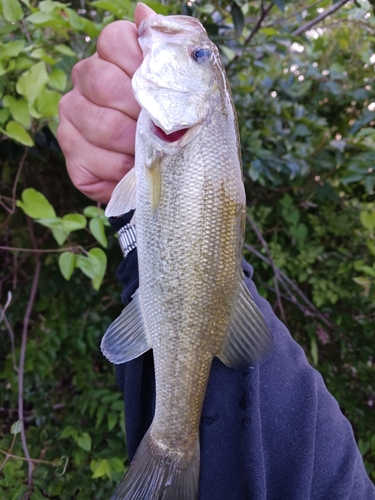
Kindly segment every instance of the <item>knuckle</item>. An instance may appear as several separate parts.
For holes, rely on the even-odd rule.
[[[128,120],[119,112],[110,112],[106,113],[103,113],[102,118],[101,129],[105,132],[103,144],[107,144],[112,145],[113,148],[123,150],[128,149],[129,145],[134,139],[134,134],[132,131],[132,122]]]
[[[123,37],[129,29],[133,29],[134,24],[129,21],[124,20],[120,20],[112,23],[106,26],[102,31],[99,36],[97,44],[97,51],[100,58],[109,60],[112,52],[114,44],[118,43],[119,37],[123,38]]]

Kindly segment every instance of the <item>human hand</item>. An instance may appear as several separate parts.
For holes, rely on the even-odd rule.
[[[138,4],[135,10],[135,24],[128,21],[117,21],[104,28],[99,37],[97,45],[97,52],[92,56],[76,64],[72,72],[73,90],[62,98],[59,105],[60,123],[57,134],[58,141],[65,156],[68,173],[74,185],[87,196],[97,201],[108,202],[113,190],[117,184],[134,165],[134,155],[136,122],[140,109],[132,93],[131,78],[142,61],[142,52],[138,44],[137,27],[141,21],[154,13],[150,8],[143,4]]]

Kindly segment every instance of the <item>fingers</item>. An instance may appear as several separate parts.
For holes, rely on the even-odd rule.
[[[62,116],[60,126],[57,133],[59,143],[64,145],[63,149],[66,160],[67,169],[73,184],[87,196],[97,201],[107,203],[116,185],[133,166],[134,162],[134,156],[130,154],[123,154],[99,147],[87,141],[73,125],[67,119]]]
[[[131,78],[117,66],[101,59],[95,53],[95,55],[76,64],[73,69],[72,74],[72,80],[75,87],[84,96],[93,103],[97,104],[98,106],[111,108],[121,111],[136,120],[141,109],[133,96],[131,84]]]
[[[134,154],[136,120],[132,118],[123,112],[113,109],[96,105],[74,88],[71,92],[62,98],[59,105],[60,116],[62,116],[74,126],[86,140],[97,147],[104,148],[116,152],[127,154]]]
[[[73,68],[72,75],[74,89],[62,98],[59,105],[60,123],[58,130],[58,141],[65,156],[68,172],[75,186],[88,196],[98,201],[107,202],[115,186],[134,164],[135,130],[140,108],[132,93],[131,78],[142,61],[142,52],[139,46],[136,25],[128,21],[117,21],[107,26],[99,36],[96,54],[85,60],[80,62]],[[138,4],[135,10],[135,20],[137,25],[148,16],[156,13],[143,4]]]
[[[97,52],[100,58],[116,65],[124,71],[130,78],[140,65],[143,57],[138,42],[137,26],[145,19],[151,15],[156,14],[153,10],[143,3],[139,3],[134,11],[136,25],[128,21],[117,21],[105,27],[99,37],[97,45]]]
[[[104,28],[99,37],[97,45],[97,51],[99,58],[105,61],[110,62],[120,68],[131,78],[136,70],[140,66],[143,57],[141,49],[138,43],[138,35],[137,30],[134,24],[127,21],[117,21],[110,24]]]
[[[151,15],[155,15],[156,13],[149,7],[143,3],[139,2],[141,3],[138,3],[135,9],[134,16],[134,20],[137,27],[138,27],[141,22],[145,19]]]

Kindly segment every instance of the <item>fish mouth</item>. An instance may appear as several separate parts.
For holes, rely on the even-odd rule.
[[[152,121],[153,131],[157,137],[166,142],[170,143],[175,142],[182,138],[186,133],[189,129],[190,128],[183,128],[175,131],[168,134],[160,127],[156,125]]]

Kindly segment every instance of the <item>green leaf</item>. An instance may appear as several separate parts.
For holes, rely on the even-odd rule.
[[[284,4],[284,0],[271,0],[273,4],[277,6],[281,12],[284,12],[284,8],[285,8]]]
[[[4,44],[0,44],[0,59],[4,59],[13,58],[17,57],[23,49],[25,45],[25,41],[23,40],[15,40]]]
[[[62,431],[60,435],[59,439],[63,439],[67,438],[72,437],[76,440],[78,438],[78,434],[77,429],[70,425],[67,425]]]
[[[30,500],[45,500],[45,496],[41,494],[41,493],[36,490],[35,489],[30,498]]]
[[[57,242],[60,246],[64,244],[68,236],[68,234],[63,231],[59,229],[52,228],[51,230],[54,237]]]
[[[371,285],[371,281],[369,278],[362,276],[364,277],[357,277],[353,278],[353,281],[359,285],[365,288],[369,288]]]
[[[115,426],[118,420],[118,413],[113,412],[109,412],[107,416],[108,428],[109,431],[111,431]]]
[[[243,13],[241,9],[236,2],[233,1],[231,7],[231,13],[235,30],[236,32],[237,37],[240,37],[244,28],[245,20]]]
[[[80,255],[78,255],[76,259],[76,268],[78,268],[87,276],[92,279],[94,279],[95,275],[92,262],[88,259],[90,258]]]
[[[74,10],[68,8],[66,10],[68,14],[71,27],[78,31],[83,30],[85,26],[85,22],[83,18],[78,15]]]
[[[25,97],[29,103],[33,104],[37,98],[41,93],[44,87],[48,81],[48,74],[46,70],[46,62],[41,61],[22,74],[18,80],[16,87],[17,92]]]
[[[37,191],[33,188],[27,188],[21,193],[22,201],[17,201],[17,206],[21,207],[24,212],[29,216],[33,218],[40,219],[44,217],[51,218],[55,218],[56,216],[54,209],[43,194]]]
[[[220,50],[227,59],[229,63],[230,62],[235,58],[236,54],[231,48],[224,46],[226,45],[221,45],[220,48]]]
[[[13,434],[17,434],[21,432],[23,425],[23,421],[21,420],[17,420],[17,421],[13,423],[10,429],[10,433]]]
[[[59,259],[58,261],[60,270],[65,279],[68,281],[70,280],[72,274],[75,267],[76,259],[76,255],[72,252],[64,252],[60,254]]]
[[[89,222],[89,228],[91,232],[98,242],[105,248],[107,248],[108,244],[108,242],[105,233],[103,220],[99,218],[92,218]]]
[[[52,218],[48,217],[49,218],[38,218],[37,222],[46,227],[53,229],[58,229],[64,231],[63,221],[60,217],[56,217]]]
[[[37,98],[35,103],[38,112],[40,112],[43,117],[51,117],[58,116],[58,104],[62,96],[61,94],[55,91],[51,91],[46,88],[42,89]]]
[[[87,221],[85,217],[83,215],[79,214],[68,214],[63,217],[63,226],[65,231],[68,232],[75,231],[86,227]]]
[[[370,231],[373,231],[375,228],[375,211],[373,212],[369,212],[364,210],[360,212],[360,220],[363,226]]]
[[[7,109],[0,109],[0,125],[1,125],[5,124],[8,120],[10,116],[10,111]]]
[[[65,90],[67,83],[67,76],[65,72],[63,70],[54,68],[49,75],[49,78],[48,85],[53,88],[62,92]]]
[[[115,472],[119,472],[121,473],[125,472],[125,467],[123,462],[120,458],[116,457],[112,457],[110,460],[110,463],[112,468]]]
[[[0,36],[6,35],[18,29],[18,25],[15,23],[6,23],[1,26],[0,29]],[[2,2],[0,0],[0,6]],[[0,13],[1,11],[1,6],[0,8]]]
[[[359,439],[358,443],[358,447],[360,452],[362,456],[362,457],[369,451],[370,447],[370,442]]]
[[[36,25],[39,25],[47,23],[55,19],[54,15],[50,13],[46,12],[37,12],[25,18],[28,19],[26,20]]]
[[[2,8],[3,15],[6,20],[10,22],[15,22],[23,18],[23,11],[21,6],[18,0],[1,0]]]
[[[314,365],[315,366],[319,365],[318,364],[318,348],[315,339],[312,339],[311,342],[310,350]]]
[[[103,209],[96,206],[87,206],[89,207],[85,207],[83,211],[84,215],[89,218],[94,218],[104,216],[104,211]]]
[[[68,5],[57,1],[48,0],[44,0],[38,3],[40,4],[38,5],[39,9],[43,12],[51,12],[56,9],[61,9],[65,10],[66,9]]]
[[[10,121],[7,125],[4,133],[9,137],[14,140],[26,146],[32,147],[34,143],[32,139],[28,133],[22,125],[14,121]]]
[[[91,451],[92,442],[91,439],[90,435],[88,433],[84,432],[81,436],[79,436],[75,439],[77,443],[80,448],[86,451]]]
[[[102,249],[98,248],[94,248],[89,251],[88,257],[91,263],[94,274],[92,282],[94,289],[98,290],[101,284],[106,270],[107,264],[107,259],[106,255]]]
[[[30,127],[30,123],[31,117],[28,109],[28,105],[26,100],[22,98],[18,100],[14,98],[14,97],[10,95],[3,96],[3,106],[9,109],[14,119],[25,127],[27,128]]]
[[[92,476],[92,478],[97,478],[102,477],[106,475],[111,478],[111,468],[109,463],[107,459],[102,459],[97,465],[96,463],[96,467]]]
[[[368,266],[363,266],[361,270],[366,274],[374,278],[375,278],[375,268]]]
[[[34,58],[35,59],[39,59],[44,61],[48,64],[53,65],[55,65],[57,61],[52,57],[48,54],[44,48],[37,48],[30,53],[30,57]]]
[[[54,47],[54,50],[60,53],[69,57],[73,57],[76,58],[77,56],[75,52],[69,47],[67,45],[61,44],[59,44]]]

